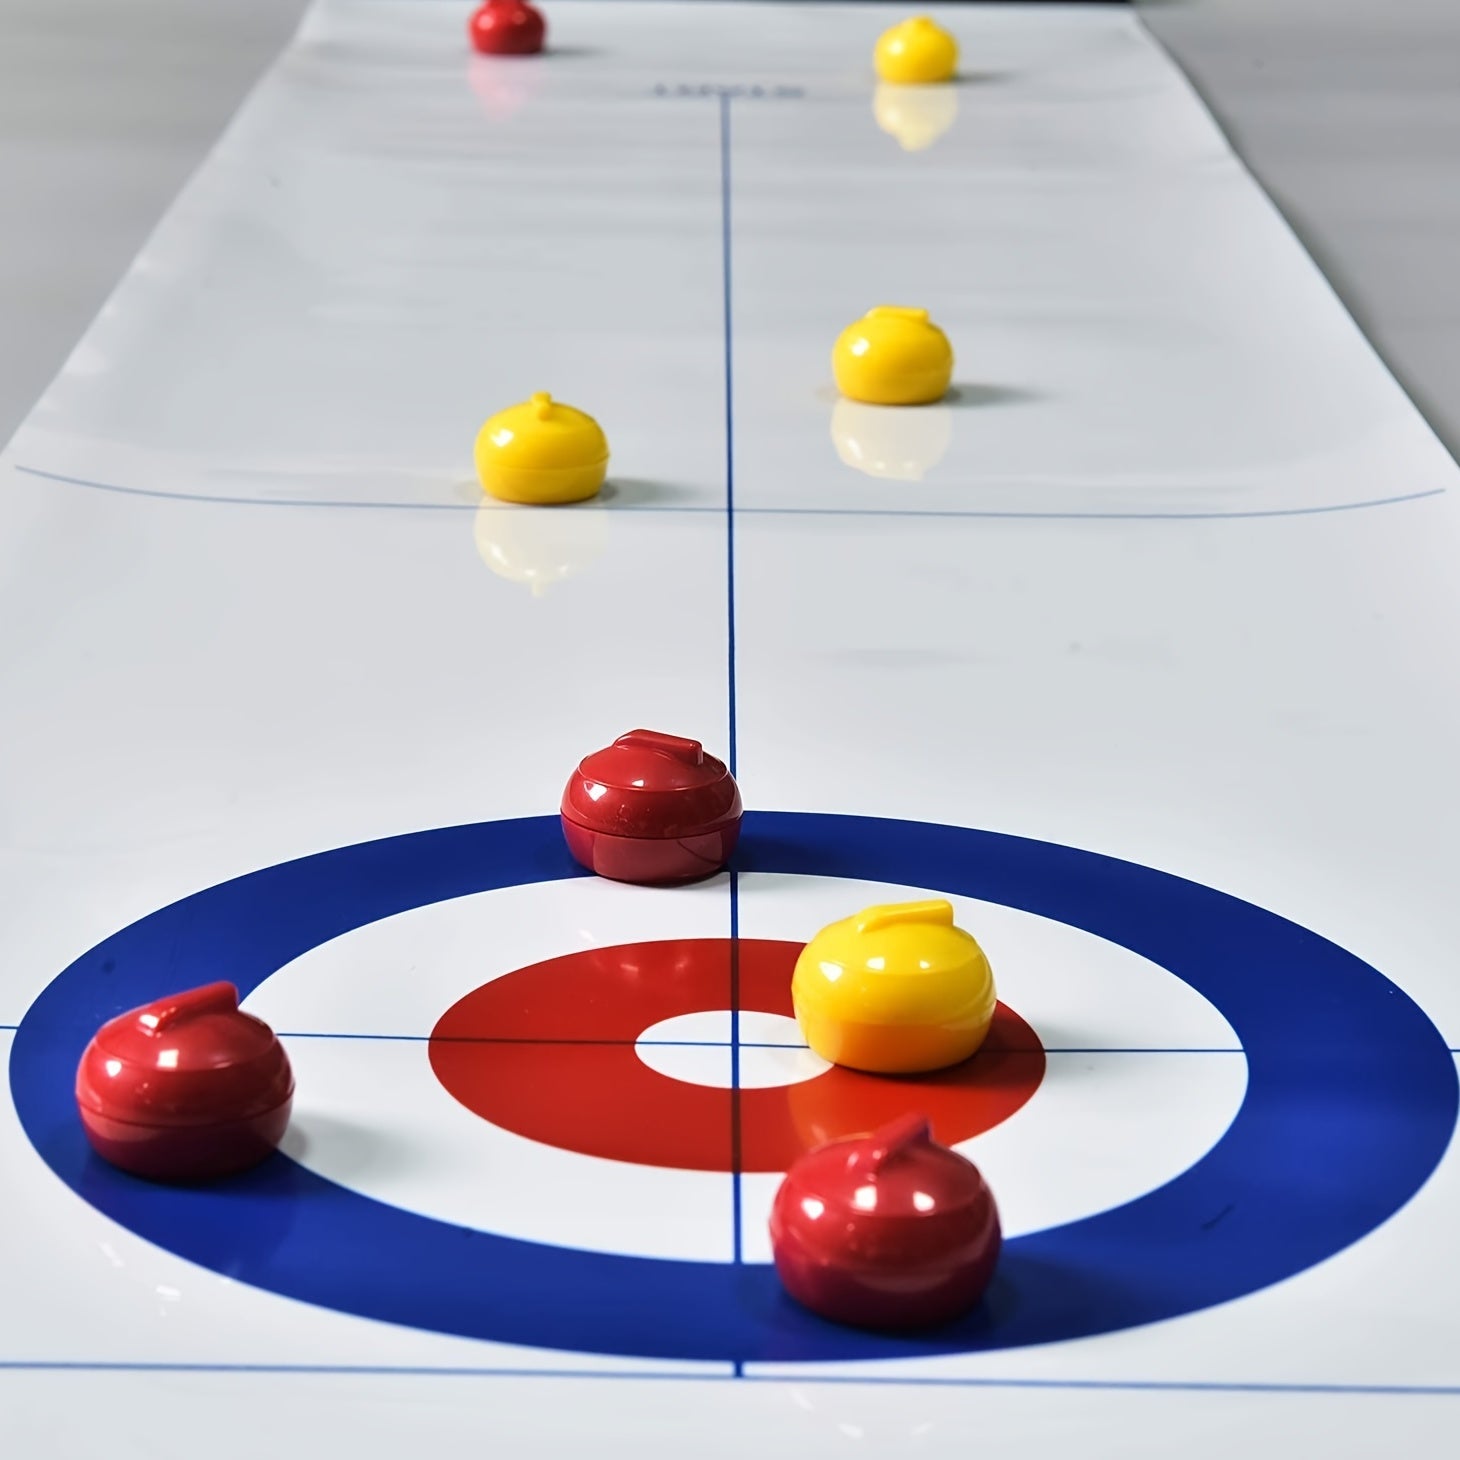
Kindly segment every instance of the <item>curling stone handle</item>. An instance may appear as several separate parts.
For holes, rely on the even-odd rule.
[[[856,919],[855,930],[859,935],[898,925],[953,925],[953,908],[947,900],[931,899],[904,903],[877,905],[864,910]]]
[[[150,1030],[159,1032],[207,1015],[236,1013],[238,1008],[238,990],[231,982],[218,982],[187,991],[157,1002],[138,1017],[138,1022]]]
[[[910,1112],[880,1128],[869,1137],[859,1153],[852,1160],[858,1170],[875,1172],[904,1154],[929,1144],[932,1138],[929,1118],[919,1112]]]
[[[694,740],[645,729],[635,729],[616,739],[616,745],[645,749],[667,755],[687,765],[696,766],[704,764],[704,753],[702,743]]]
[[[886,305],[880,305],[872,308],[869,312],[870,318],[893,318],[906,320],[921,324],[929,321],[930,313],[926,308]]]

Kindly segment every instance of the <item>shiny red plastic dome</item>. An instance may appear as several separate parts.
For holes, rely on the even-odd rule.
[[[570,850],[580,863],[601,875],[628,882],[669,883],[693,880],[713,874],[727,862],[738,839],[742,808],[739,790],[724,763],[705,752],[700,742],[640,728],[622,735],[610,746],[586,757],[566,786],[561,803],[562,825]]]
[[[174,995],[107,1022],[88,1045],[78,1068],[75,1099],[88,1137],[101,1157],[134,1174],[165,1180],[199,1180],[238,1171],[263,1159],[275,1148],[287,1124],[294,1090],[292,1071],[283,1048],[268,1025],[239,1009],[237,991],[231,983],[216,983]]]
[[[524,0],[489,0],[474,12],[469,23],[469,35],[475,49],[483,54],[502,55],[529,55],[541,52],[545,44],[546,23],[542,13]]]
[[[974,1164],[933,1140],[926,1117],[911,1114],[868,1136],[833,1142],[808,1153],[791,1168],[774,1200],[770,1229],[777,1272],[792,1298],[832,1321],[876,1329],[921,1328],[953,1320],[979,1303],[993,1272],[1002,1243],[996,1203]]]

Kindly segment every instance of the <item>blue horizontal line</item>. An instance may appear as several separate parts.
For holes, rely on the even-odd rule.
[[[370,1041],[460,1043],[592,1046],[624,1046],[683,1047],[729,1049],[732,1041],[661,1040],[553,1037],[471,1036],[438,1037],[425,1035],[280,1031],[279,1037],[285,1039],[330,1039]],[[805,1049],[805,1044],[739,1041],[741,1047],[760,1048]]]
[[[1415,501],[1445,494],[1446,488],[1435,489],[1383,498],[1316,506],[1227,512],[1033,512],[938,509],[921,511],[869,508],[735,506],[736,516],[784,516],[895,519],[1056,521],[1207,521],[1297,517],[1367,509]],[[16,472],[47,480],[110,493],[155,499],[246,506],[376,510],[477,512],[479,503],[387,502],[329,499],[278,499],[161,491],[79,478],[13,463]],[[717,505],[665,505],[610,506],[559,508],[552,510],[611,512],[630,514],[695,514],[723,517],[725,508]],[[493,508],[506,512],[520,509]]]
[[[1079,1055],[1084,1054],[1210,1054],[1223,1053],[1244,1054],[1242,1047],[1100,1047],[1046,1047],[1043,1052],[1047,1054]]]
[[[1446,494],[1447,488],[1436,489],[1384,498],[1316,506],[1231,512],[1032,512],[948,509],[912,510],[860,508],[818,508],[737,506],[737,515],[843,517],[915,520],[924,518],[943,520],[952,519],[1034,521],[1200,521],[1241,520],[1319,515],[1392,505]],[[664,507],[635,509],[642,511],[676,511],[701,509]]]
[[[478,508],[472,503],[396,502],[374,502],[354,500],[281,498],[277,499],[184,492],[169,492],[86,479],[12,463],[13,469],[19,473],[55,482],[114,494],[169,501],[185,501],[226,505],[279,507],[441,511],[474,511]]]
[[[91,1372],[313,1375],[324,1376],[622,1380],[696,1382],[730,1382],[811,1385],[1096,1391],[1234,1393],[1336,1396],[1460,1397],[1460,1385],[1424,1385],[1351,1383],[1009,1378],[966,1376],[845,1375],[703,1371],[502,1368],[458,1366],[350,1365],[265,1363],[149,1362],[33,1360],[0,1360],[0,1372]]]
[[[445,1043],[556,1044],[560,1045],[673,1047],[729,1049],[730,1041],[590,1039],[483,1036],[461,1036],[436,1040]],[[1041,1050],[1003,1050],[1002,1054],[1041,1053],[1048,1055],[1119,1054],[1188,1054],[1245,1053],[1240,1047],[1045,1047]],[[389,1042],[431,1042],[433,1036],[425,1035],[304,1031],[280,1031],[279,1038]],[[802,1044],[740,1040],[741,1048],[803,1050],[808,1047]],[[0,1024],[0,1032],[17,1032],[19,1025]],[[1460,1054],[1460,1048],[1450,1048],[1451,1053]]]
[[[805,1384],[864,1385],[998,1389],[1246,1393],[1264,1394],[1431,1396],[1460,1397],[1460,1385],[1433,1385],[1254,1382],[1233,1381],[1028,1379],[963,1376],[831,1375],[766,1374],[746,1373],[745,1379],[756,1382]]]
[[[483,1035],[438,1038],[436,1042],[445,1043],[675,1047],[729,1049],[732,1041],[693,1040],[525,1037]],[[1093,1047],[1043,1047],[1037,1050],[1004,1049],[999,1052],[1004,1055],[1019,1054],[1180,1054],[1245,1053],[1240,1047]],[[434,1036],[426,1035],[305,1031],[280,1031],[279,1037],[286,1039],[329,1039],[392,1042],[430,1042]],[[807,1045],[797,1043],[741,1041],[738,1046],[745,1048],[803,1050]]]
[[[349,1376],[394,1376],[570,1379],[584,1377],[610,1379],[725,1379],[733,1376],[728,1372],[706,1372],[625,1370],[523,1369],[462,1366],[356,1365],[265,1363],[25,1360],[0,1360],[0,1372],[15,1371],[263,1374]]]

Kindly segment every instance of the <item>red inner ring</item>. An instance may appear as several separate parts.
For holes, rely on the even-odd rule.
[[[525,967],[481,985],[448,1009],[432,1032],[428,1051],[435,1074],[454,1099],[497,1127],[564,1150],[644,1165],[723,1172],[783,1172],[805,1151],[834,1138],[861,1134],[914,1109],[930,1117],[936,1137],[947,1145],[966,1140],[999,1125],[1027,1102],[1044,1078],[1045,1055],[1036,1033],[1018,1014],[1000,1003],[986,1043],[969,1062],[925,1076],[889,1077],[836,1068],[796,1084],[760,1089],[722,1089],[679,1081],[650,1069],[635,1052],[636,1040],[650,1026],[679,1015],[735,1008],[791,1016],[790,976],[803,944],[776,940],[710,938],[635,943],[574,953]]]

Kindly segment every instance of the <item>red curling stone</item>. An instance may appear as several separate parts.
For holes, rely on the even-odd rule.
[[[488,0],[473,13],[469,23],[469,35],[474,48],[480,53],[492,55],[531,55],[540,53],[545,48],[546,22],[541,12],[524,0]]]
[[[867,1136],[832,1142],[807,1153],[794,1164],[777,1192],[769,1225],[775,1264],[782,1283],[793,1298],[822,1317],[848,1325],[881,1330],[923,1329],[953,1320],[977,1306],[990,1280],[1001,1248],[1001,1229],[994,1199],[974,1164],[933,1140],[926,1116],[908,1115]]]
[[[108,1021],[88,1045],[77,1071],[76,1098],[86,1135],[101,1158],[134,1175],[162,1181],[199,1181],[236,1173],[260,1162],[275,1149],[288,1123],[294,1089],[292,1070],[282,1046],[268,1025],[239,1009],[236,987],[222,981],[174,995]]]
[[[682,883],[710,876],[725,866],[738,840],[742,811],[740,793],[725,764],[705,752],[700,742],[640,728],[622,735],[610,746],[586,757],[566,786],[561,803],[562,828],[570,851],[577,861],[595,873],[614,880],[655,885]]]

